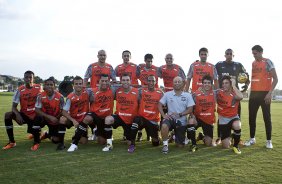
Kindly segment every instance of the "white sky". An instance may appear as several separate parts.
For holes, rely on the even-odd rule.
[[[122,50],[130,50],[132,54],[132,61],[138,64],[143,62],[143,58],[146,53],[152,53],[154,57],[154,65],[159,66],[165,63],[164,58],[166,53],[172,53],[175,58],[174,62],[182,66],[186,74],[191,63],[198,58],[198,50],[202,47],[207,47],[209,51],[209,62],[214,63],[224,59],[224,51],[228,48],[232,48],[235,52],[235,61],[241,62],[250,74],[253,58],[251,52],[251,47],[259,43],[264,49],[264,57],[270,58],[274,63],[280,80],[282,75],[281,53],[282,35],[282,15],[279,0],[253,0],[231,0],[203,0],[199,1],[183,0],[86,0],[73,1],[69,0],[0,0],[0,74],[11,75],[21,77],[26,70],[32,70],[43,79],[53,76],[59,80],[68,75],[78,75],[83,76],[89,64],[97,61],[97,50],[106,49],[108,57],[107,61],[114,67],[122,62],[121,55]],[[282,88],[281,81],[279,81],[277,88]]]

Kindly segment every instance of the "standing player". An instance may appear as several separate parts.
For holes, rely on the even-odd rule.
[[[156,83],[155,87],[158,88],[158,67],[157,67],[152,64],[153,60],[153,55],[151,54],[146,54],[144,57],[145,64],[139,64],[139,72],[140,70],[139,80],[141,81],[141,85],[144,87],[147,87],[147,80],[149,75],[154,75],[156,79]]]
[[[116,80],[116,76],[115,72],[113,68],[110,64],[106,63],[106,57],[107,59],[106,51],[102,50],[101,49],[98,53],[97,58],[98,56],[98,62],[93,63],[89,65],[85,74],[84,79],[84,87],[86,87],[88,82],[89,77],[90,79],[90,87],[92,88],[96,88],[99,83],[99,81],[101,74],[105,74],[109,75],[113,82],[117,81]]]
[[[272,93],[276,86],[278,82],[278,80],[275,68],[273,62],[269,59],[263,57],[263,48],[259,45],[255,45],[252,49],[252,53],[255,59],[255,60],[252,64],[251,93],[250,91],[249,106],[249,118],[250,136],[250,140],[246,141],[245,144],[247,147],[256,143],[255,137],[256,125],[256,118],[259,107],[261,106],[265,125],[267,142],[266,143],[266,148],[270,149],[274,148],[273,147],[271,139],[272,126],[270,108]]]
[[[105,119],[105,123],[106,125],[110,125],[115,129],[120,126],[122,126],[125,132],[125,135],[128,142],[129,147],[130,149],[131,131],[131,127],[134,119],[138,114],[139,96],[139,92],[137,88],[135,88],[131,87],[131,83],[130,76],[127,74],[123,74],[121,78],[121,81],[122,87],[117,90],[116,93],[116,111],[114,115],[108,116]],[[109,151],[113,149],[112,141],[111,137],[107,140],[107,146],[102,150],[105,151]],[[112,131],[110,131],[110,137],[112,136]]]
[[[72,143],[70,147],[67,151],[72,152],[78,149],[78,143],[81,137],[87,137],[87,126],[86,124],[82,122],[87,112],[89,112],[89,102],[92,102],[92,98],[93,98],[91,91],[86,91],[88,90],[83,89],[83,80],[81,77],[77,76],[73,79],[73,83],[74,91],[67,96],[66,103],[64,107],[63,106],[62,115],[63,115],[60,119],[60,123],[68,127],[69,128],[73,126],[76,128],[75,135],[74,135]]]
[[[212,89],[213,80],[211,76],[207,75],[206,75],[202,77],[202,82],[203,86],[202,86],[201,90],[196,90],[194,94],[193,92],[193,97],[195,104],[193,113],[196,119],[197,127],[202,127],[204,135],[203,140],[206,146],[212,146],[213,144],[213,129],[215,121],[215,115],[216,97],[215,93]],[[196,145],[196,141],[194,132],[188,129],[188,135],[190,134],[191,137],[187,137],[192,140],[192,145]],[[195,124],[195,120],[194,122],[192,118],[190,123]],[[196,149],[191,149],[192,152]]]
[[[226,75],[231,76],[231,78],[234,78],[236,82],[236,86],[239,90],[238,81],[238,77],[240,73],[244,73],[248,75],[243,65],[239,62],[237,62],[233,61],[234,55],[234,53],[232,49],[227,49],[225,52],[225,56],[226,60],[224,61],[220,61],[215,65],[217,72],[219,80],[219,87],[222,88],[222,77]],[[247,80],[242,88],[242,92],[246,91],[250,82],[251,81]],[[238,110],[238,114],[240,118],[241,112],[241,104],[239,102]],[[218,138],[216,141],[218,145],[220,143],[220,139],[219,130],[218,131]]]
[[[218,78],[216,70],[213,64],[207,62],[208,53],[208,49],[206,48],[201,48],[199,51],[200,61],[197,61],[191,64],[187,75],[187,79],[185,89],[186,92],[188,92],[190,87],[191,79],[192,81],[192,87],[191,91],[194,92],[200,87],[202,86],[202,78],[204,75],[208,75],[212,76],[214,81],[214,86],[216,90],[218,87]]]
[[[105,74],[102,74],[99,83],[99,87],[97,88],[92,89],[93,93],[93,101],[90,106],[90,111],[85,117],[83,121],[83,123],[89,125],[93,124],[97,125],[97,129],[96,134],[98,138],[98,143],[102,144],[106,144],[106,140],[112,140],[110,131],[112,131],[112,127],[108,125],[105,125],[105,117],[109,116],[113,113],[114,101],[115,90],[111,87],[110,88],[110,83],[109,76]]]
[[[38,116],[36,116],[35,123],[39,126],[43,127],[47,124],[49,131],[44,133],[41,137],[41,140],[48,138],[50,138],[54,143],[58,143],[57,150],[63,150],[65,147],[64,143],[64,139],[66,128],[64,125],[59,124],[59,120],[61,116],[62,111],[64,104],[64,98],[62,94],[61,94],[57,91],[55,91],[55,83],[54,78],[51,78],[51,77],[44,81],[44,92],[38,95],[37,100],[35,107],[36,107],[35,110]]]
[[[122,74],[126,73],[129,74],[130,77],[132,82],[131,83],[132,85],[137,87],[138,85],[138,81],[139,71],[137,65],[131,62],[130,63],[131,56],[131,52],[127,50],[126,50],[122,52],[122,55],[123,63],[119,65],[115,68],[116,75],[121,78]]]
[[[168,153],[168,138],[169,130],[170,130],[174,129],[175,133],[175,140],[176,144],[180,147],[183,147],[185,143],[185,134],[187,126],[187,115],[192,112],[193,107],[195,104],[192,97],[190,93],[183,92],[184,80],[180,77],[175,77],[173,80],[173,91],[166,92],[159,102],[158,108],[163,118],[164,118],[161,127],[161,133],[163,141],[163,147],[162,152],[166,154]],[[163,110],[163,105],[167,105],[168,111],[166,115]]]
[[[217,91],[217,104],[218,104],[217,108],[219,125],[219,129],[222,142],[222,147],[225,148],[229,148],[231,143],[230,138],[232,129],[234,130],[233,135],[234,140],[233,147],[233,151],[237,154],[241,154],[241,152],[239,148],[239,144],[241,135],[241,124],[240,119],[238,115],[238,109],[239,101],[243,99],[243,95],[240,91],[236,86],[236,82],[233,78],[232,80],[230,76],[223,76],[222,81],[222,88]]]
[[[163,78],[165,92],[172,91],[173,89],[173,80],[176,76],[180,76],[184,81],[186,78],[186,76],[181,66],[178,65],[173,63],[174,59],[172,54],[168,53],[165,57],[166,65],[164,65],[160,66],[158,70],[159,72],[159,77],[162,78]]]
[[[156,89],[155,87],[156,79],[154,75],[149,75],[147,81],[148,79],[148,87],[147,89],[143,88],[142,90],[139,109],[139,116],[134,119],[131,129],[132,136],[131,134],[131,144],[129,147],[128,152],[130,153],[134,152],[135,148],[135,141],[138,128],[139,130],[144,128],[146,129],[149,136],[152,137],[152,145],[154,146],[158,146],[160,141],[158,132],[159,132],[160,112],[159,114],[158,105],[159,101],[163,95],[163,93],[160,89]]]
[[[6,131],[9,138],[9,143],[5,146],[2,148],[5,150],[15,147],[16,145],[15,138],[14,140],[13,124],[12,120],[14,120],[20,125],[27,124],[27,131],[28,133],[37,134],[39,135],[39,131],[36,129],[40,129],[40,127],[32,125],[34,124],[34,119],[36,115],[35,110],[35,105],[37,96],[40,92],[42,87],[38,84],[34,84],[34,73],[31,71],[26,71],[24,74],[24,80],[25,84],[19,87],[16,91],[13,97],[12,111],[10,112],[6,112],[5,115],[5,121]],[[39,137],[38,140],[34,139],[34,144],[31,148],[31,150],[37,150],[39,145]],[[20,111],[18,111],[17,107],[20,102]]]

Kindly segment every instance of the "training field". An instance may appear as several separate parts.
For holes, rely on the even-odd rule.
[[[26,126],[19,127],[15,122],[14,132],[17,146],[10,150],[0,150],[0,183],[24,183],[28,184],[33,183],[117,183],[282,183],[282,125],[281,121],[282,103],[272,103],[272,110],[273,132],[273,150],[267,150],[265,147],[265,133],[263,120],[260,109],[257,120],[257,135],[256,133],[257,144],[251,147],[241,147],[242,155],[236,155],[231,150],[224,150],[219,147],[208,148],[203,146],[202,142],[199,143],[199,150],[194,153],[189,153],[187,145],[184,149],[175,148],[174,144],[169,144],[170,152],[166,155],[161,153],[161,147],[153,147],[146,141],[137,144],[137,150],[132,154],[127,153],[127,146],[121,140],[121,129],[114,130],[114,149],[110,152],[101,152],[102,146],[94,142],[90,142],[86,145],[79,145],[79,149],[73,153],[68,153],[66,151],[56,151],[56,145],[52,144],[49,140],[42,141],[40,149],[35,152],[30,150],[32,143],[26,137]],[[12,96],[8,93],[0,93],[0,144],[2,148],[8,141],[4,125],[4,112],[11,110],[11,102]],[[249,137],[247,106],[247,102],[242,102],[242,139],[245,140]],[[73,128],[67,131],[65,143],[68,149],[70,143],[70,139],[74,132]],[[143,132],[143,138],[147,137],[145,136]]]

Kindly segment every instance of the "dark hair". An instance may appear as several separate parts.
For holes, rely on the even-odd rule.
[[[199,50],[199,56],[201,52],[207,52],[208,54],[208,49],[204,47]]]
[[[149,78],[150,77],[154,77],[155,79],[156,81],[156,79],[155,75],[153,75],[151,74],[147,76],[147,81]]]
[[[259,52],[263,52],[263,49],[260,45],[256,45],[252,47],[252,50],[255,50]]]
[[[207,80],[211,82],[212,85],[213,83],[213,79],[210,75],[206,74],[208,75],[204,75],[202,79],[202,83],[205,81],[203,80]]]
[[[145,62],[147,59],[153,59],[153,55],[148,53],[148,55],[147,53],[144,57]]]
[[[83,79],[79,76],[75,76],[73,79],[72,83],[74,83],[75,80],[82,80],[83,82]]]
[[[125,52],[128,52],[131,56],[131,52],[129,50],[125,50],[122,52],[122,56]]]
[[[122,80],[123,77],[127,77],[128,76],[131,80],[131,76],[127,73],[123,73],[121,77]]]
[[[50,77],[43,82],[45,83],[49,81],[52,81],[54,84],[55,86],[55,81],[54,77]]]
[[[25,72],[24,75],[29,74],[34,76],[34,72],[33,72],[29,70]]]
[[[227,53],[225,52],[230,52],[234,53],[234,51],[230,48],[229,48],[224,52]]]
[[[109,75],[107,74],[100,74],[100,79],[101,77],[105,77],[109,78]]]
[[[228,75],[224,75],[221,80],[221,82],[222,84],[224,80],[228,80],[230,83],[231,84],[232,84],[231,77]]]

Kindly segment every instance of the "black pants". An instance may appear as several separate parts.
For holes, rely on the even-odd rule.
[[[256,123],[257,113],[260,106],[262,109],[263,117],[265,125],[266,133],[267,140],[271,140],[272,125],[271,118],[270,108],[270,104],[265,104],[265,103],[264,99],[268,92],[269,91],[252,91],[250,95],[248,109],[249,107],[249,121],[250,133],[250,137],[253,138],[255,137],[256,125]]]

